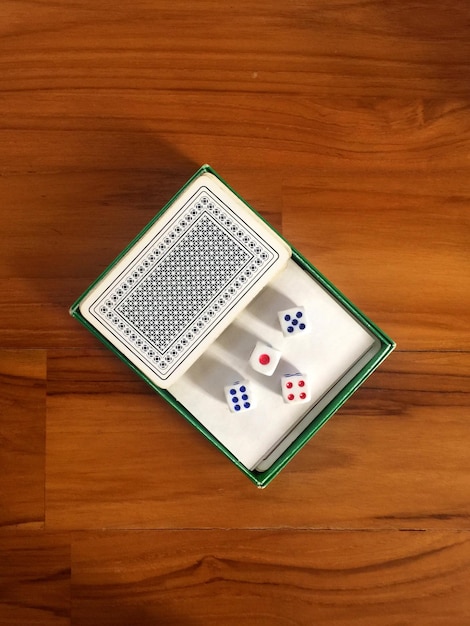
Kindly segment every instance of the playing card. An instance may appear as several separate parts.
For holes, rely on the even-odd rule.
[[[80,311],[85,319],[157,385],[165,389],[175,382],[276,274],[284,268],[291,254],[291,248],[243,202],[213,174],[204,171],[188,185],[130,247],[121,259],[114,263],[95,284],[79,304]]]

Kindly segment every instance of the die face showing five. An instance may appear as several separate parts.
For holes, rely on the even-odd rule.
[[[249,360],[250,365],[254,370],[267,376],[271,376],[274,372],[278,364],[282,354],[281,352],[258,340]]]
[[[227,403],[231,412],[235,413],[239,413],[250,410],[254,407],[254,399],[249,381],[243,380],[229,385],[224,388]]]
[[[310,386],[306,375],[298,373],[293,374],[286,374],[282,377],[281,381],[282,395],[285,402],[290,404],[307,402],[311,400]]]
[[[304,307],[300,306],[278,312],[278,316],[282,331],[285,336],[291,336],[310,332],[310,326],[308,322]]]

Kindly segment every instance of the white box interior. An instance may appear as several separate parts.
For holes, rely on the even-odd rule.
[[[238,316],[234,322],[214,341],[184,375],[168,389],[247,469],[266,470],[287,447],[380,348],[379,342],[327,291],[307,272],[290,259],[288,264]],[[311,387],[312,398],[309,404],[286,404],[282,399],[280,381],[282,374],[300,372],[308,377]],[[274,374],[269,377],[254,371],[248,363],[251,352],[259,339],[282,351],[282,357]],[[232,413],[227,406],[224,395],[224,387],[242,379],[250,380],[257,407],[245,412]],[[284,338],[278,320],[277,312],[295,306],[304,306],[312,330],[310,334],[298,334]]]

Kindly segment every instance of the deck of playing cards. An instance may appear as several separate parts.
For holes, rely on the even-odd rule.
[[[289,246],[210,172],[202,172],[157,220],[153,222],[142,236],[90,291],[80,303],[80,311],[84,318],[151,379],[158,386],[166,389],[181,376],[215,339],[286,264],[291,252]]]
[[[393,349],[394,343],[369,321],[288,244],[209,167],[204,165],[108,268],[71,307],[71,313],[156,389],[258,485],[264,487],[298,450]],[[288,402],[283,383],[285,376],[306,386]]]

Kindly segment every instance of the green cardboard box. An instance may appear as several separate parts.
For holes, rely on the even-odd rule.
[[[394,349],[395,343],[333,286],[318,270],[275,231],[208,165],[204,164],[72,306],[70,312],[222,452],[261,489],[266,486]],[[307,389],[304,401],[296,397],[291,404],[282,389],[293,374],[301,374]],[[280,360],[273,374],[266,375],[253,352],[259,341],[267,354]],[[229,388],[238,383],[248,386],[248,408],[230,404]],[[304,329],[290,327],[291,335],[279,312],[297,310],[306,322]]]

